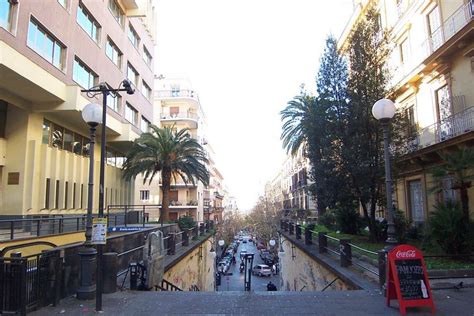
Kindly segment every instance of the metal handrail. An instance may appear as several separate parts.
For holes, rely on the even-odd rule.
[[[145,246],[143,245],[141,246],[139,246],[135,248],[125,251],[121,253],[117,254],[117,257],[119,257],[127,254],[133,252],[143,249]]]
[[[327,235],[326,236],[326,237],[334,241],[340,242],[340,239]]]
[[[362,248],[354,244],[350,243],[349,244],[350,246],[359,250],[363,252],[370,253],[368,254],[376,255],[377,257],[378,253],[377,252],[371,251],[367,249]]]

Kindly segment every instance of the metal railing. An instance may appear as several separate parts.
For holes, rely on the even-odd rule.
[[[441,121],[424,128],[416,134],[417,135],[408,149],[409,152],[433,145],[457,136],[474,130],[474,107],[469,107]]]
[[[176,113],[160,113],[160,119],[165,120],[184,119],[189,119],[198,120],[198,115],[194,113],[187,113],[180,112]]]
[[[471,0],[465,4],[461,5],[453,14],[446,19],[438,29],[434,30],[430,36],[422,43],[422,47],[424,52],[427,57],[433,53],[457,33],[465,26],[474,18],[474,0]]]
[[[174,90],[170,89],[172,90],[159,90],[156,92],[158,97],[185,97],[198,98],[198,94],[193,90],[187,90],[189,89],[181,90]]]
[[[0,241],[6,241],[24,238],[47,236],[65,233],[76,232],[85,230],[86,224],[86,215],[74,216],[56,216],[50,217],[26,218],[6,220],[0,220]]]

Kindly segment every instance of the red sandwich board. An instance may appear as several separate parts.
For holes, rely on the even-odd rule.
[[[435,307],[433,301],[425,264],[423,256],[421,251],[414,247],[409,245],[399,245],[393,249],[388,253],[387,286],[387,293],[386,297],[387,307],[392,299],[398,299],[400,314],[405,315],[407,307],[415,307],[426,306],[431,307],[431,312],[435,314]]]

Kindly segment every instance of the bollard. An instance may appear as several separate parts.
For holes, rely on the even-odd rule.
[[[198,228],[197,223],[195,227],[194,225],[193,232],[193,240],[197,240],[198,236]]]
[[[182,233],[182,245],[185,246],[189,246],[189,241],[188,230],[186,229],[184,229]]]
[[[349,239],[340,239],[340,263],[341,267],[347,267],[351,265],[352,263],[352,254],[351,250],[350,241]]]
[[[176,244],[176,234],[172,233],[170,233],[169,236],[169,244],[168,255],[173,255],[175,254]]]
[[[301,230],[301,226],[302,225],[298,224],[296,226],[296,239],[301,239],[302,229]]]
[[[284,224],[284,220],[280,220],[280,229],[284,230],[285,226]]]
[[[205,230],[204,223],[200,223],[199,226],[200,235],[203,235],[204,233],[204,228]]]
[[[306,227],[305,232],[305,244],[307,245],[311,245],[312,243],[312,230],[313,230],[315,226],[312,224],[310,224]]]
[[[289,225],[289,234],[292,235],[294,234],[294,223],[290,222]]]
[[[129,264],[130,278],[130,290],[137,290],[138,288],[138,266],[136,262],[133,262]]]
[[[326,253],[327,251],[327,239],[326,232],[319,232],[318,235],[319,253]]]
[[[386,251],[382,249],[377,252],[378,254],[378,261],[379,281],[379,285],[381,290],[384,290],[385,288],[386,272],[386,255],[387,255]]]
[[[103,264],[102,266],[103,286],[103,293],[107,294],[116,292],[117,281],[118,259],[116,252],[108,252],[103,254],[102,260]]]

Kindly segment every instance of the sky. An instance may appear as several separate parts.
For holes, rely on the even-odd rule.
[[[281,124],[279,113],[294,96],[298,95],[302,83],[310,93],[315,90],[315,78],[326,37],[330,34],[339,37],[352,12],[352,0],[157,0],[157,37],[155,51],[155,73],[171,76],[182,75],[189,79],[197,92],[207,120],[207,138],[215,152],[215,160],[231,195],[235,196],[240,210],[247,211],[254,206],[259,196],[263,194],[265,183],[276,176],[284,160],[285,155],[280,138]]]

